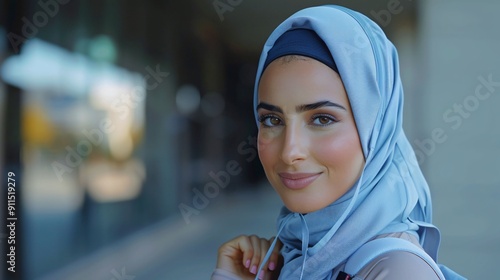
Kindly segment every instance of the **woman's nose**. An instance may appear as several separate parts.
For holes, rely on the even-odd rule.
[[[286,127],[286,131],[284,137],[281,158],[287,165],[292,165],[301,161],[305,160],[307,156],[307,142],[302,132],[300,128]]]

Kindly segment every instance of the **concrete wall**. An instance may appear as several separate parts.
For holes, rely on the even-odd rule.
[[[500,2],[491,0],[475,1],[425,0],[420,3],[417,43],[417,73],[414,82],[419,101],[405,106],[412,107],[412,122],[419,130],[411,139],[434,195],[434,221],[442,229],[443,239],[440,260],[469,277],[475,279],[488,278],[495,274],[495,269],[500,257],[500,228],[498,222],[500,191],[500,115],[498,111],[500,104],[500,36],[498,18],[500,11]]]

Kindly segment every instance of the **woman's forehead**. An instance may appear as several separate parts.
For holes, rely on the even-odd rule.
[[[313,103],[326,100],[341,104],[345,107],[349,105],[348,98],[343,85],[342,81],[337,73],[327,66],[316,60],[309,58],[304,59],[287,57],[282,60],[276,60],[269,65],[262,75],[260,85],[259,83],[258,98],[259,102],[283,103],[300,105]]]

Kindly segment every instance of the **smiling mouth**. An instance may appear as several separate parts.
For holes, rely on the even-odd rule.
[[[293,190],[298,190],[306,188],[308,186],[319,177],[322,173],[280,173],[278,174],[281,180],[285,187],[286,187]]]

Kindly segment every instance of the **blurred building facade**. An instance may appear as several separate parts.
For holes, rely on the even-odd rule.
[[[4,177],[7,170],[16,170],[22,177],[18,199],[22,206],[22,251],[19,255],[23,269],[22,280],[42,277],[143,228],[173,217],[189,222],[199,218],[200,211],[217,202],[218,194],[254,188],[264,177],[256,155],[256,132],[251,105],[255,70],[261,48],[268,34],[286,17],[303,7],[329,3],[329,1],[274,2],[256,1],[86,1],[50,0],[37,2],[5,0],[2,4],[0,28],[5,35],[0,50],[1,75],[0,86],[0,146],[0,168]],[[435,195],[436,221],[450,241],[444,244],[443,260],[464,266],[470,258],[455,256],[469,247],[459,245],[482,236],[495,244],[476,257],[493,256],[500,245],[491,238],[500,229],[485,227],[482,223],[468,234],[461,234],[464,221],[451,218],[468,204],[463,195],[476,187],[478,199],[492,192],[498,195],[500,146],[499,115],[493,113],[494,104],[500,104],[498,83],[484,84],[483,80],[500,81],[498,50],[500,39],[495,33],[496,25],[491,21],[500,5],[493,1],[468,2],[464,1],[404,1],[385,0],[366,3],[335,2],[363,12],[382,26],[400,52],[402,78],[405,89],[405,128]],[[476,88],[482,84],[482,91],[476,96]],[[468,215],[467,222],[476,221]]]

